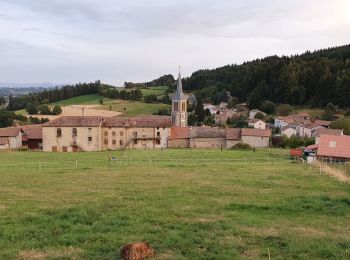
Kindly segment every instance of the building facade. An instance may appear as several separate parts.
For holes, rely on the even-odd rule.
[[[147,117],[123,118],[86,117],[61,117],[55,120],[49,122],[43,125],[43,150],[49,152],[101,151],[104,150],[130,149],[149,149],[166,148],[171,124],[170,118],[165,116],[145,116]]]

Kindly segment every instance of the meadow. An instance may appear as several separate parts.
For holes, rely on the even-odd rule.
[[[295,258],[306,259],[323,258],[350,259],[350,186],[304,165],[288,160],[288,150],[260,149],[256,151],[208,150],[174,150],[125,151],[82,153],[0,152],[0,259],[118,259],[118,250],[123,244],[134,241],[147,241],[156,249],[156,259],[214,259],[257,258],[288,259]],[[111,156],[117,157],[117,162],[110,165],[107,159]]]

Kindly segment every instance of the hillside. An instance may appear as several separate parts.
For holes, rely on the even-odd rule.
[[[198,96],[205,100],[217,102],[221,99],[225,99],[226,91],[230,91],[231,95],[237,97],[242,101],[253,99],[258,103],[262,100],[268,100],[278,103],[288,103],[292,105],[309,105],[323,107],[328,103],[331,102],[341,107],[350,107],[350,45],[344,46],[326,49],[313,52],[307,52],[301,55],[277,57],[279,56],[273,56],[244,63],[240,65],[230,65],[210,70],[200,70],[195,72],[188,78],[183,79],[184,89],[188,91],[197,91]]]

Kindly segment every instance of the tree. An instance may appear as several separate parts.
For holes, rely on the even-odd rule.
[[[275,103],[274,103],[270,101],[266,100],[261,104],[260,108],[262,111],[268,114],[273,114],[275,112],[276,108],[276,107]]]
[[[100,105],[103,105],[104,102],[103,98],[100,98],[99,101]]]
[[[332,103],[328,103],[326,107],[325,108],[325,112],[326,114],[331,116],[335,114],[336,112],[336,106]]]
[[[6,101],[5,97],[0,96],[0,106],[2,106],[6,105]]]
[[[261,98],[260,91],[259,89],[254,89],[250,96],[249,95],[248,101],[248,105],[250,109],[260,108],[258,107],[260,107],[262,102]]]
[[[233,107],[234,109],[235,105],[239,104],[239,99],[236,97],[231,97],[228,102],[228,106],[227,107],[232,109]]]
[[[279,104],[281,105],[277,106],[276,110],[278,115],[285,116],[289,115],[291,112],[293,108],[288,104]]]
[[[62,109],[61,106],[56,104],[53,109],[52,112],[53,115],[58,115],[62,113]]]
[[[197,104],[195,108],[195,114],[196,114],[198,118],[198,122],[203,122],[205,118],[206,115],[205,112],[202,101],[200,98],[197,102]]]
[[[255,118],[258,119],[263,120],[265,118],[264,114],[260,113],[262,112],[257,112],[259,113],[256,113]]]
[[[196,126],[198,123],[198,116],[195,114],[189,114],[188,119],[188,125],[192,126]]]
[[[26,110],[28,114],[32,115],[34,114],[38,114],[39,106],[37,103],[28,103],[26,106]]]
[[[39,108],[40,114],[45,115],[50,115],[51,113],[51,111],[48,105],[41,105]]]
[[[154,103],[158,101],[157,96],[153,94],[149,95],[144,96],[144,102],[147,103]]]

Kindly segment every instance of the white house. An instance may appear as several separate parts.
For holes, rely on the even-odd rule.
[[[291,126],[284,126],[281,130],[281,134],[284,135],[289,138],[292,136],[296,136],[297,135],[297,131],[295,127]]]
[[[250,127],[257,129],[266,129],[266,123],[263,121],[259,119],[254,118],[254,119],[249,120],[248,125]]]
[[[264,115],[265,117],[267,114],[257,109],[252,109],[251,111],[250,109],[249,115],[249,119],[254,119],[257,113],[260,113]]]

